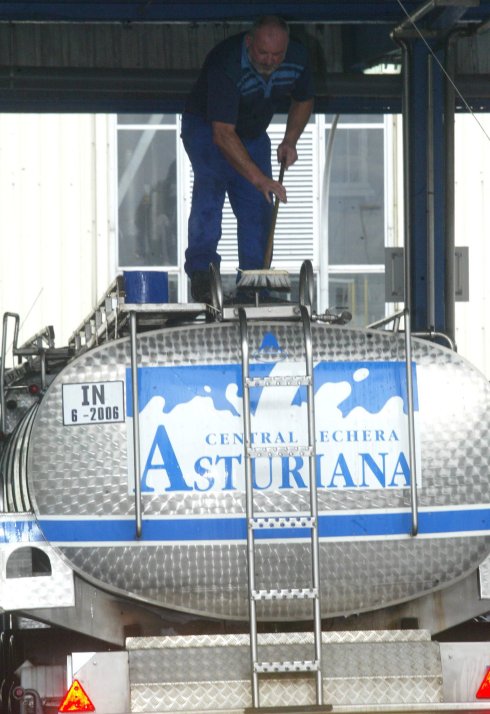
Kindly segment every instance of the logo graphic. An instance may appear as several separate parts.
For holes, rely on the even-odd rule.
[[[273,360],[278,361],[287,359],[287,352],[281,348],[277,339],[273,333],[267,332],[264,335],[261,345],[252,355],[253,359],[262,362],[269,362]]]
[[[240,364],[202,365],[138,368],[141,483],[142,494],[231,492],[244,490],[244,466],[242,377]],[[320,362],[314,365],[317,485],[319,489],[389,489],[410,488],[406,367],[404,362]],[[306,446],[308,441],[306,387],[291,386],[255,387],[250,390],[252,437],[254,446]],[[310,459],[297,456],[275,456],[253,460],[253,481],[255,489],[273,492],[308,488]],[[304,363],[281,362],[282,351],[276,339],[266,336],[260,348],[260,353],[274,352],[275,361],[262,361],[251,364],[251,377],[304,375]],[[129,367],[126,374],[129,492],[134,490],[132,427],[132,402],[131,373]],[[413,364],[414,410],[416,457],[420,464],[416,368]]]

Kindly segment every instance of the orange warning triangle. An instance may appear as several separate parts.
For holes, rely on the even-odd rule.
[[[95,708],[90,699],[87,695],[79,681],[75,679],[72,684],[58,710],[61,713],[88,712],[95,712]]]
[[[476,694],[476,698],[481,699],[490,699],[490,667],[488,667],[485,675]]]

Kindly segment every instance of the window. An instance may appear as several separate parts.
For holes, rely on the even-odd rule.
[[[340,126],[335,137],[330,188],[329,223],[329,252],[330,262],[334,264],[382,264],[384,260],[384,224],[383,129],[351,128]]]
[[[386,150],[391,140],[387,119],[381,116],[334,117],[318,115],[310,120],[298,144],[299,161],[286,173],[284,181],[288,192],[288,204],[280,206],[275,230],[273,266],[290,271],[293,285],[292,299],[297,299],[297,277],[303,260],[311,259],[316,277],[317,310],[349,310],[353,315],[353,324],[363,326],[385,316],[384,285],[384,247],[393,232],[386,221],[390,213],[385,203],[393,198],[386,190],[389,165],[395,152]],[[122,115],[118,117],[119,239],[119,267],[158,267],[169,271],[170,301],[188,300],[188,286],[183,266],[187,237],[187,219],[192,191],[192,171],[179,137],[179,118],[175,115]],[[220,246],[222,279],[225,295],[234,289],[237,265],[236,221],[227,200],[224,209]],[[286,115],[275,116],[269,128],[273,149],[273,171],[278,175],[274,151],[284,135]],[[331,166],[326,166],[329,137],[331,141]]]
[[[384,271],[385,223],[385,129],[383,117],[371,117],[369,122],[362,117],[340,117],[337,125],[333,122],[325,127],[327,144],[330,132],[334,131],[331,158],[328,210],[328,306],[334,310],[344,309],[352,313],[354,325],[363,326],[385,316]]]
[[[329,308],[335,312],[347,311],[352,314],[351,326],[364,327],[385,316],[385,285],[384,274],[360,272],[356,273],[338,273],[331,271],[329,278]]]
[[[126,267],[163,268],[169,271],[169,299],[173,302],[179,301],[179,282],[177,273],[179,268],[178,211],[178,173],[177,166],[178,140],[176,115],[153,114],[149,115],[118,115],[118,264],[121,269]]]

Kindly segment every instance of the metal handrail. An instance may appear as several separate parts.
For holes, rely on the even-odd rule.
[[[99,343],[99,340],[106,341],[110,338],[109,327],[113,328],[113,338],[117,340],[119,328],[118,316],[119,310],[119,301],[121,293],[121,284],[122,276],[118,276],[109,286],[102,297],[83,321],[79,325],[71,335],[68,340],[68,345],[73,346],[77,353],[83,348],[88,349]],[[82,335],[84,339],[84,344],[82,344]]]
[[[210,275],[210,281],[212,301],[212,306],[215,311],[215,317],[218,321],[222,321],[223,305],[223,290],[220,272],[218,266],[212,262],[209,267]]]
[[[392,322],[394,323],[393,332],[399,332],[401,319],[403,318],[404,322],[405,354],[407,398],[409,453],[410,485],[411,503],[411,535],[415,537],[418,533],[418,504],[417,481],[417,467],[416,460],[413,391],[412,360],[411,337],[412,339],[410,316],[409,308],[404,308],[403,310],[369,325],[368,327],[372,329],[376,329],[384,326]]]
[[[254,710],[259,711],[260,701],[258,658],[257,621],[256,607],[255,544],[253,526],[254,512],[253,475],[251,458],[252,436],[250,409],[250,351],[246,309],[241,306],[238,310],[241,343],[243,408],[245,491],[247,530],[247,551],[248,591],[250,626],[250,644],[252,700]],[[300,304],[299,309],[302,322],[305,352],[305,374],[304,378],[307,390],[308,447],[309,461],[310,503],[311,530],[312,586],[314,593],[314,634],[316,681],[316,696],[317,706],[321,706],[323,702],[321,636],[320,570],[317,485],[316,463],[313,364],[313,355],[311,323],[309,311],[310,305]],[[308,275],[308,267],[303,272],[303,299],[307,299]]]
[[[403,310],[374,322],[368,325],[366,329],[377,329],[386,326],[393,322],[394,323],[392,332],[397,333],[400,331],[400,325],[401,319],[405,317],[405,310]],[[451,350],[456,352],[457,350],[455,342],[450,336],[442,332],[429,329],[431,330],[412,332],[412,337],[435,339],[445,340]]]
[[[18,338],[19,328],[19,323],[20,319],[18,314],[9,312],[5,312],[3,316],[2,339],[0,366],[0,431],[5,434],[6,427],[5,404],[5,392],[4,388],[5,380],[5,367],[6,353],[7,331],[8,320],[10,317],[14,318],[15,323],[14,330],[14,336],[13,341],[14,347],[16,347]]]
[[[313,278],[313,268],[310,260],[306,260],[301,264],[299,283],[299,302],[301,306],[311,307],[314,299]]]
[[[140,538],[142,534],[141,481],[140,452],[139,408],[138,391],[137,340],[137,316],[135,311],[130,311],[130,342],[131,364],[132,401],[133,417],[133,453],[134,475],[135,507],[136,533],[136,537]]]
[[[456,343],[450,336],[445,333],[437,331],[431,330],[423,331],[412,332],[412,336],[421,338],[438,339],[442,339],[446,341],[450,349],[455,352],[457,351]]]
[[[322,670],[321,663],[322,656],[321,647],[321,615],[319,545],[318,510],[316,460],[316,437],[314,399],[313,364],[313,356],[311,324],[307,307],[301,303],[300,310],[303,327],[305,350],[306,376],[309,378],[307,388],[308,430],[308,443],[311,448],[309,459],[310,495],[310,511],[313,523],[311,531],[312,581],[313,588],[317,591],[317,596],[314,601],[314,633],[315,659],[318,663],[318,668],[316,672],[316,699],[318,706],[323,704]]]
[[[366,329],[377,329],[393,322],[394,323],[393,332],[398,332],[400,324],[401,318],[404,317],[404,309],[398,312],[374,322],[369,324]]]
[[[408,428],[409,446],[410,491],[411,499],[411,514],[412,518],[411,531],[412,536],[418,535],[418,505],[417,482],[417,471],[415,445],[415,437],[414,416],[413,393],[412,362],[410,313],[407,307],[404,311],[405,335],[406,378],[407,394]]]
[[[24,344],[19,347],[17,345],[17,339],[14,337],[13,352],[14,356],[20,357],[25,356],[27,357],[40,354],[45,349],[42,343],[45,343],[47,349],[53,349],[55,344],[55,338],[53,326],[47,326],[28,339]]]
[[[253,487],[251,461],[247,456],[247,451],[251,446],[250,397],[246,382],[249,378],[249,364],[250,356],[249,352],[248,331],[246,311],[243,307],[239,307],[238,311],[242,357],[242,384],[244,443],[244,457],[246,505],[247,534],[248,599],[249,603],[250,635],[250,648],[252,683],[252,700],[254,708],[259,706],[259,677],[254,665],[258,658],[257,635],[256,600],[251,596],[255,586],[255,570],[254,537],[252,526],[253,510]]]

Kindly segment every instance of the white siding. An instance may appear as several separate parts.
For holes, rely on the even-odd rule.
[[[456,171],[455,226],[455,242],[457,246],[469,246],[470,299],[469,303],[456,303],[456,339],[459,352],[490,377],[490,276],[490,115],[457,115],[456,120],[456,146],[455,167]]]
[[[114,247],[109,215],[110,209],[109,133],[112,125],[111,117],[88,115],[65,115],[1,114],[0,119],[0,315],[7,311],[19,313],[21,324],[21,342],[49,324],[55,327],[56,345],[63,345],[73,330],[83,318],[114,276]]]
[[[455,245],[469,247],[469,302],[457,302],[455,311],[456,329],[456,341],[458,352],[490,378],[490,277],[490,114],[471,115],[458,113],[455,120]],[[402,237],[403,231],[403,205],[401,193],[397,198],[395,191],[393,208],[394,214],[395,238],[392,244],[397,245],[396,232]],[[402,151],[401,141],[402,131],[402,121],[400,116],[396,123],[395,137],[397,142],[396,161],[398,177],[397,185],[401,187]],[[394,310],[399,306],[390,305]]]
[[[22,341],[50,323],[55,327],[57,345],[63,345],[75,327],[83,319],[114,277],[116,270],[114,224],[116,213],[115,120],[114,116],[92,115],[36,115],[0,114],[0,316],[6,311],[20,313]],[[456,305],[456,336],[459,352],[490,377],[490,331],[488,311],[490,300],[490,115],[457,115],[456,123],[456,244],[470,247],[470,302]],[[285,174],[290,201],[279,209],[273,265],[292,268],[307,257],[318,263],[319,209],[319,188],[321,184],[315,146],[318,139],[316,125],[309,125],[299,144],[300,162]],[[236,266],[236,233],[229,209],[224,222],[224,235],[220,246],[226,267],[232,271]],[[273,124],[271,133],[274,145],[280,140],[285,127]],[[294,251],[282,228],[286,225],[295,229]],[[392,218],[395,232],[403,211],[399,205]],[[188,193],[190,184],[189,176],[184,185]],[[390,235],[390,242],[398,242]],[[182,238],[185,242],[185,225]]]

